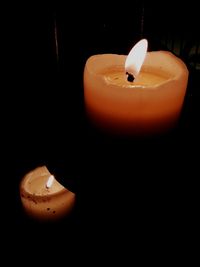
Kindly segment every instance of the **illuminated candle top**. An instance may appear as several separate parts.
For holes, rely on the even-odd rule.
[[[44,196],[56,193],[65,189],[54,177],[53,174],[52,176],[46,167],[46,166],[42,167],[39,167],[28,174],[27,175],[25,180],[24,178],[24,184],[23,182],[24,188],[25,188],[27,193],[32,194],[33,194],[36,196]]]

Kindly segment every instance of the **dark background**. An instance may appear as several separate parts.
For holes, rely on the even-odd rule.
[[[126,238],[137,247],[138,252],[155,244],[155,250],[164,253],[159,244],[169,244],[167,251],[172,256],[178,243],[185,244],[185,239],[192,237],[197,220],[196,209],[197,205],[199,137],[199,51],[198,12],[194,4],[174,4],[172,0],[165,3],[158,3],[139,1],[129,1],[122,4],[101,1],[92,3],[40,4],[18,4],[4,8],[2,42],[4,47],[1,52],[3,61],[1,100],[1,118],[2,192],[2,222],[8,230],[6,240],[10,240],[14,248],[19,247],[29,255],[29,248],[33,249],[33,244],[37,244],[40,256],[45,246],[44,254],[48,253],[48,244],[62,255],[61,260],[68,247],[77,254],[72,260],[77,260],[78,249],[88,248],[86,256],[94,252],[98,254],[104,251],[110,251],[111,243],[115,250],[121,248],[121,244],[127,244]],[[104,53],[128,54],[133,45],[143,37],[147,38],[149,43],[149,51],[163,49],[172,51],[184,60],[190,72],[188,87],[181,119],[176,129],[167,135],[145,140],[133,140],[108,136],[93,128],[85,117],[84,111],[82,77],[86,59],[93,54]],[[25,173],[42,164],[47,165],[61,183],[77,194],[76,207],[70,216],[59,222],[52,224],[39,224],[27,218],[22,209],[19,194],[19,183]],[[99,251],[95,245],[103,241],[103,246]],[[57,32],[58,50],[56,50],[55,27]],[[65,246],[59,244],[64,240]]]

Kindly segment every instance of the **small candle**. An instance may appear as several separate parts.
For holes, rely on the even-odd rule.
[[[116,134],[135,135],[137,136],[162,133],[171,129],[175,126],[180,116],[186,91],[188,79],[188,70],[183,61],[171,53],[166,51],[160,51],[146,52],[147,48],[147,40],[141,40],[131,51],[128,56],[111,54],[94,55],[87,60],[84,71],[84,96],[86,112],[91,121],[98,127],[109,132]]]
[[[75,194],[67,189],[58,182],[55,178],[48,170],[46,166],[42,166],[37,168],[25,175],[20,184],[20,192],[22,204],[27,214],[32,217],[36,219],[43,220],[53,220],[61,218],[68,214],[74,206],[75,198]]]

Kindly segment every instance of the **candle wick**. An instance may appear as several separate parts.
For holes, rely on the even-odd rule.
[[[54,180],[54,176],[52,174],[48,179],[46,184],[46,188],[49,189],[52,185]]]
[[[133,82],[135,78],[134,77],[131,73],[127,72],[126,73],[127,77],[127,81],[132,82]]]

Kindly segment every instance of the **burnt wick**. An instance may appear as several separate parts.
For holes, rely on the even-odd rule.
[[[131,82],[135,81],[133,80],[135,79],[133,75],[127,72],[126,73],[127,77],[127,81]]]

